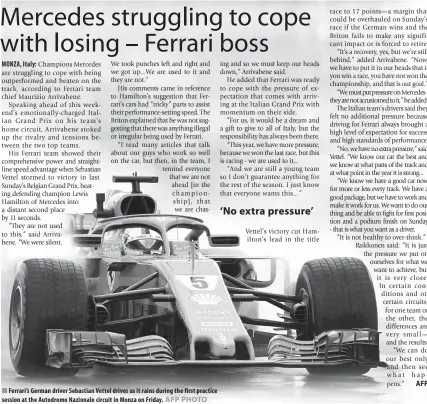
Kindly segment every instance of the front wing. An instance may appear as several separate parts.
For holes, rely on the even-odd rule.
[[[353,330],[334,330],[322,333],[311,341],[302,341],[281,335],[274,336],[270,341],[268,348],[269,356],[268,360],[239,360],[229,359],[207,360],[174,360],[174,354],[169,344],[164,338],[157,336],[150,336],[127,340],[124,335],[110,332],[96,331],[47,330],[46,339],[46,365],[57,368],[66,367],[87,368],[95,365],[124,366],[177,366],[264,367],[300,368],[324,366],[342,366],[387,367],[385,363],[379,361],[379,331],[364,329]]]

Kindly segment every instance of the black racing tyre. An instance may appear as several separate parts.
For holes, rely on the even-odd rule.
[[[30,259],[20,263],[15,279],[11,296],[9,322],[9,347],[12,363],[17,373],[24,376],[71,376],[77,373],[77,369],[58,369],[45,366],[45,347],[46,329],[56,329],[87,330],[87,306],[88,298],[87,289],[83,272],[80,266],[70,261],[53,259]]]
[[[298,277],[296,287],[296,295],[304,288],[309,296],[309,311],[307,327],[300,339],[311,340],[315,336],[325,331],[336,329],[369,328],[378,330],[378,315],[374,287],[368,269],[362,261],[356,258],[327,258],[313,260],[305,263]],[[370,368],[359,367],[337,368],[313,367],[307,369],[311,374],[330,373],[360,375],[368,372]]]

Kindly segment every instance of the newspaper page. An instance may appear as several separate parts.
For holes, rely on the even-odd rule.
[[[1,3],[1,386],[3,403],[214,403],[222,402],[417,403],[424,403],[427,383],[427,6],[426,2],[372,1],[15,1]]]

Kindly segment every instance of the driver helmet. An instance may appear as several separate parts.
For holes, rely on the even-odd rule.
[[[160,235],[152,234],[143,234],[135,236],[130,236],[126,238],[125,245],[126,250],[139,251],[149,253],[153,252],[156,253],[161,253],[163,250],[163,241]]]

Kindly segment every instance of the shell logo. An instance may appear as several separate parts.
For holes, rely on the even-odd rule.
[[[201,305],[217,305],[223,302],[223,298],[215,294],[211,293],[197,293],[190,295],[188,299],[192,302]]]

